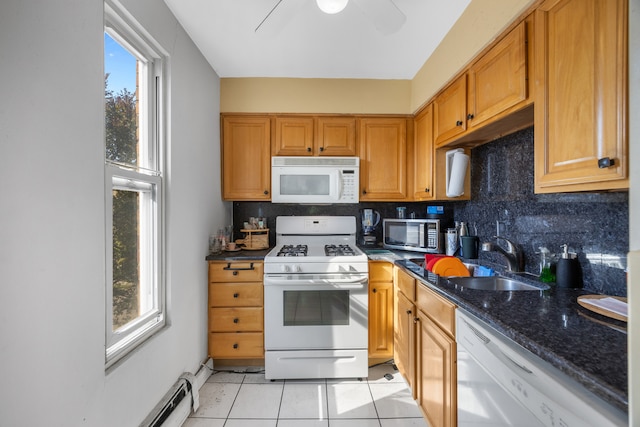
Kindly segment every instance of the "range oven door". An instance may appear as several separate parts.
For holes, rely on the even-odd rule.
[[[264,276],[264,294],[265,350],[346,349],[367,349],[368,343],[368,274],[286,274],[280,275],[270,274]]]

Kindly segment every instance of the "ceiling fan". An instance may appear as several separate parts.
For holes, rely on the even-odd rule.
[[[315,0],[318,8],[328,14],[333,14],[341,12],[347,5],[349,1],[355,3],[361,10],[372,22],[378,31],[384,35],[388,35],[396,32],[403,26],[406,20],[406,16],[395,4],[392,0]],[[279,0],[255,29],[255,33],[273,34],[280,30],[288,22],[290,21],[301,8],[309,4],[311,0]]]

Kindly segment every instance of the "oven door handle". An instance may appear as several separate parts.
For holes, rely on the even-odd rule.
[[[368,284],[368,277],[366,276],[354,280],[318,279],[293,279],[287,278],[287,275],[283,275],[269,276],[264,278],[264,286],[300,286],[298,285],[309,286],[314,285],[325,286],[329,285],[335,288],[342,289],[360,289],[364,287]]]

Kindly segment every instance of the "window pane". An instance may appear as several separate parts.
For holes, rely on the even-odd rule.
[[[132,320],[136,319],[140,314],[140,297],[140,264],[139,201],[140,196],[138,192],[123,190],[113,190],[113,327],[114,331]]]
[[[141,65],[134,55],[105,33],[105,115],[106,159],[115,162],[139,165],[139,127],[140,121],[138,99],[138,72]]]

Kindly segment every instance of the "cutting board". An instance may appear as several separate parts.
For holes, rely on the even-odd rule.
[[[586,295],[578,297],[578,304],[584,308],[591,311],[607,317],[626,322],[628,321],[628,317],[619,313],[610,310],[605,307],[597,306],[589,303],[589,301],[600,300],[607,298],[609,298],[623,302],[626,304],[627,302],[627,298],[615,296],[599,295]]]

